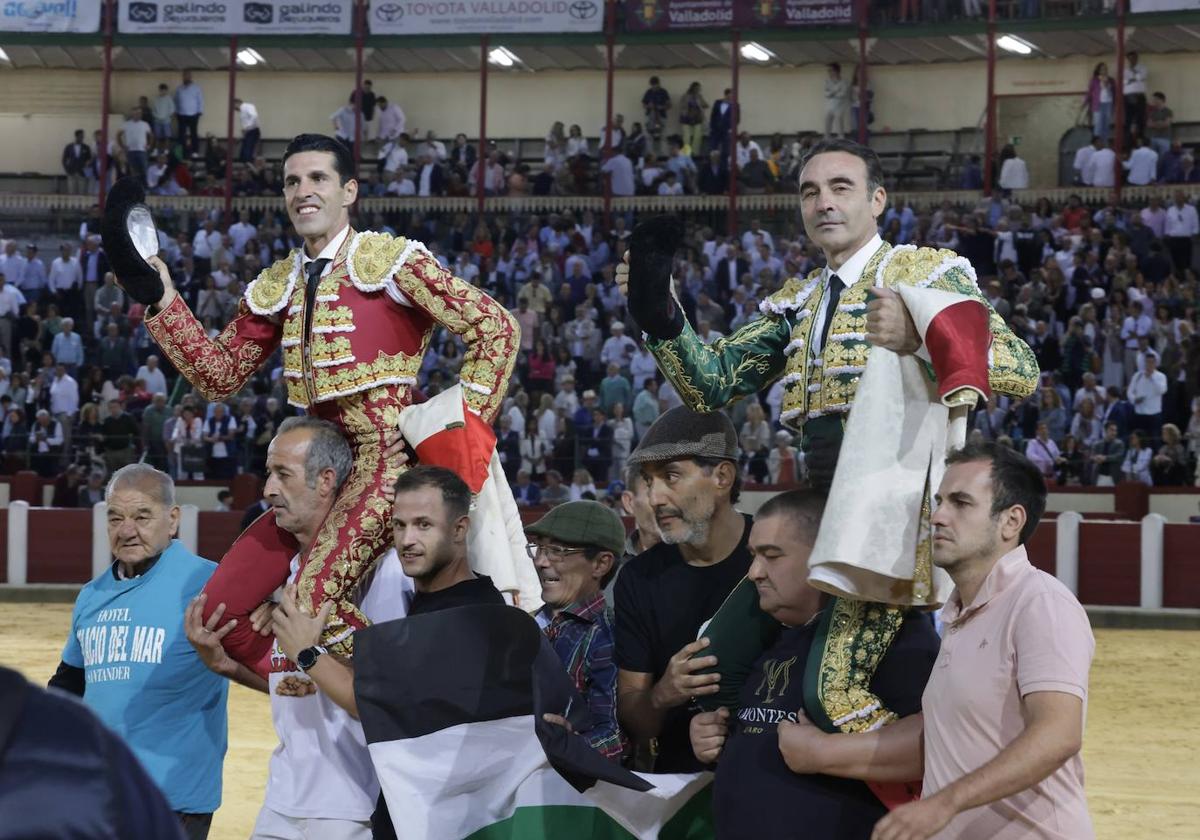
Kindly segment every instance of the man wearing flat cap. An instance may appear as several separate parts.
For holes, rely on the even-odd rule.
[[[641,745],[649,742],[656,772],[690,772],[701,768],[690,748],[688,729],[695,699],[719,692],[719,674],[699,672],[718,664],[705,650],[709,640],[696,638],[702,624],[712,617],[747,573],[752,559],[746,545],[752,520],[733,509],[740,491],[738,437],[730,419],[723,413],[701,413],[677,406],[657,418],[627,462],[641,468],[661,542],[627,562],[616,582],[615,598],[619,720],[627,733]]]
[[[586,703],[593,723],[582,735],[588,739],[592,747],[613,761],[620,761],[627,743],[616,720],[617,669],[613,659],[614,640],[612,615],[606,604],[603,589],[616,573],[618,560],[624,549],[626,531],[617,513],[596,501],[582,500],[562,504],[525,529],[530,541],[526,549],[538,572],[544,606],[534,615]]]

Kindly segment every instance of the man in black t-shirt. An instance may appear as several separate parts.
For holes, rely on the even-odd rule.
[[[708,639],[695,639],[699,630],[744,577],[751,562],[746,542],[752,521],[733,509],[740,489],[737,434],[725,413],[702,414],[681,406],[666,412],[653,424],[627,462],[642,469],[661,542],[624,565],[615,585],[615,657],[618,668],[618,718],[626,733],[639,743],[656,742],[655,772],[687,772],[701,769],[687,741],[692,699],[718,692],[720,675],[698,673],[717,664],[715,656],[693,656],[708,647]]]
[[[879,793],[898,799],[912,794],[901,785],[878,793],[863,782],[823,775],[801,775],[790,771],[780,747],[787,737],[782,722],[795,723],[819,704],[813,679],[805,673],[812,658],[821,656],[822,612],[830,599],[807,584],[807,565],[824,507],[823,497],[812,491],[789,491],[766,502],[756,518],[748,543],[754,559],[748,574],[758,590],[760,607],[786,626],[778,641],[756,661],[739,696],[738,708],[701,713],[692,718],[690,734],[695,757],[703,763],[716,763],[713,797],[714,818],[718,838],[865,840],[870,837],[875,823],[887,812]],[[914,612],[908,613],[875,671],[869,687],[900,718],[920,712],[923,691],[940,643],[927,616]],[[913,766],[913,779],[920,779],[920,768]]]

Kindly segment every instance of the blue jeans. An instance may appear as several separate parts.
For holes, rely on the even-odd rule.
[[[1110,101],[1106,103],[1100,103],[1098,107],[1092,111],[1093,129],[1093,135],[1107,140],[1111,126],[1113,109],[1113,105]]]
[[[148,164],[148,156],[146,151],[138,151],[128,150],[127,155],[132,173],[139,177],[144,183]]]

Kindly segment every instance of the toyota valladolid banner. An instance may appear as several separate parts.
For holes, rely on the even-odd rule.
[[[0,31],[21,32],[51,32],[94,33],[99,30],[101,5],[99,0],[0,0]]]
[[[704,29],[736,27],[740,29],[779,28],[832,25],[850,25],[853,21],[853,0],[628,0],[626,7],[627,28],[631,31]]]
[[[118,30],[127,33],[246,34],[350,34],[353,16],[353,0],[119,0]],[[83,2],[98,4],[98,0],[79,0]]]
[[[371,0],[368,19],[371,33],[389,35],[509,33],[515,32],[560,33],[598,32],[602,30],[604,15],[604,0]]]

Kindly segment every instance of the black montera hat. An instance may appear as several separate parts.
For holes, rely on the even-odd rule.
[[[158,234],[150,210],[145,204],[144,190],[138,178],[131,176],[119,180],[107,194],[101,233],[104,247],[111,267],[121,286],[135,301],[147,305],[156,304],[164,295],[164,287],[157,270],[146,261],[148,257],[156,255],[159,250]]]

